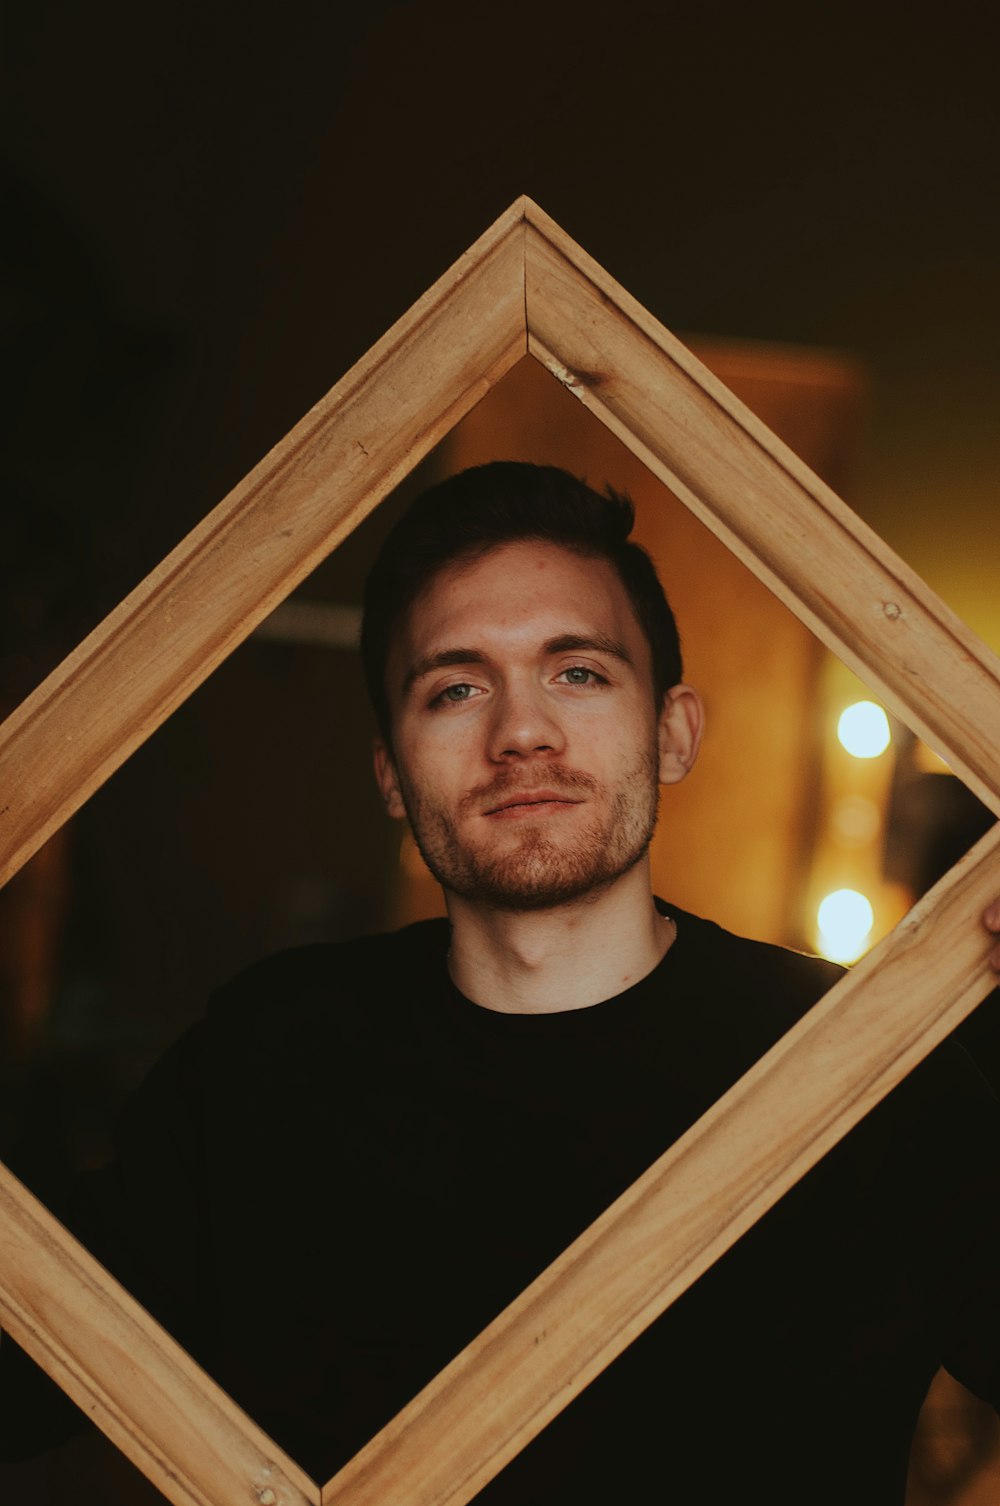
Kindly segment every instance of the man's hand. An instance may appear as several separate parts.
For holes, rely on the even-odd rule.
[[[985,927],[996,935],[1000,935],[1000,898],[991,904],[985,911],[983,915],[983,920]],[[989,962],[994,971],[1000,973],[1000,943],[994,946],[989,955]]]

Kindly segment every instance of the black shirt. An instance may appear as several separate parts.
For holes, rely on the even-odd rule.
[[[216,996],[206,1018],[159,1063],[123,1118],[116,1162],[64,1206],[67,1221],[278,1442],[319,1479],[332,1474],[729,1087],[841,974],[833,965],[735,936],[673,908],[679,936],[657,969],[623,994],[591,1007],[544,1016],[499,1014],[470,1003],[449,982],[446,922],[426,922],[391,935],[282,953],[251,968]],[[1000,1109],[964,1052],[946,1042],[478,1495],[479,1506],[578,1506],[617,1499],[716,1505],[755,1494],[780,1503],[902,1503],[912,1429],[931,1378],[941,1364],[979,1395],[1000,1404],[1000,1323],[996,1287],[1000,1226]],[[20,1430],[45,1435],[43,1423],[21,1417]]]

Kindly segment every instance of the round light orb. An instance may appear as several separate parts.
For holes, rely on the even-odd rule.
[[[819,905],[817,915],[820,949],[824,956],[836,961],[851,962],[861,955],[874,923],[874,914],[870,901],[862,894],[852,889],[840,889],[827,895]]]
[[[882,707],[871,701],[865,700],[854,703],[845,709],[840,717],[837,730],[839,741],[848,752],[857,758],[874,758],[880,756],[890,744],[891,734],[888,718]]]

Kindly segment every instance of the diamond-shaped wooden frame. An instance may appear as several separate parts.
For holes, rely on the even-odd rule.
[[[949,763],[979,797],[1000,814],[1000,662],[835,495],[530,200],[519,199],[0,728],[0,882],[10,876],[488,390],[526,354],[539,360],[615,433],[751,569]],[[0,1168],[0,1321],[177,1506],[328,1506],[462,1506],[972,1009],[993,985],[977,913],[1000,889],[1000,827],[994,828],[874,950],[333,1479],[321,1488],[277,1447],[8,1172]]]

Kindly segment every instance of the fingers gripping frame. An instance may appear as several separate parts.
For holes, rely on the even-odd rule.
[[[860,672],[996,813],[1000,807],[1000,662],[847,507],[529,199],[519,200],[0,728],[0,878],[9,877],[427,452],[518,361],[529,353],[586,404],[832,649]],[[177,1506],[284,1505],[461,1506],[792,1185],[986,995],[992,983],[975,920],[1000,881],[1000,828],[987,835],[875,949],[330,1482],[320,1488],[279,1450],[10,1175],[0,1174],[0,1320]]]

